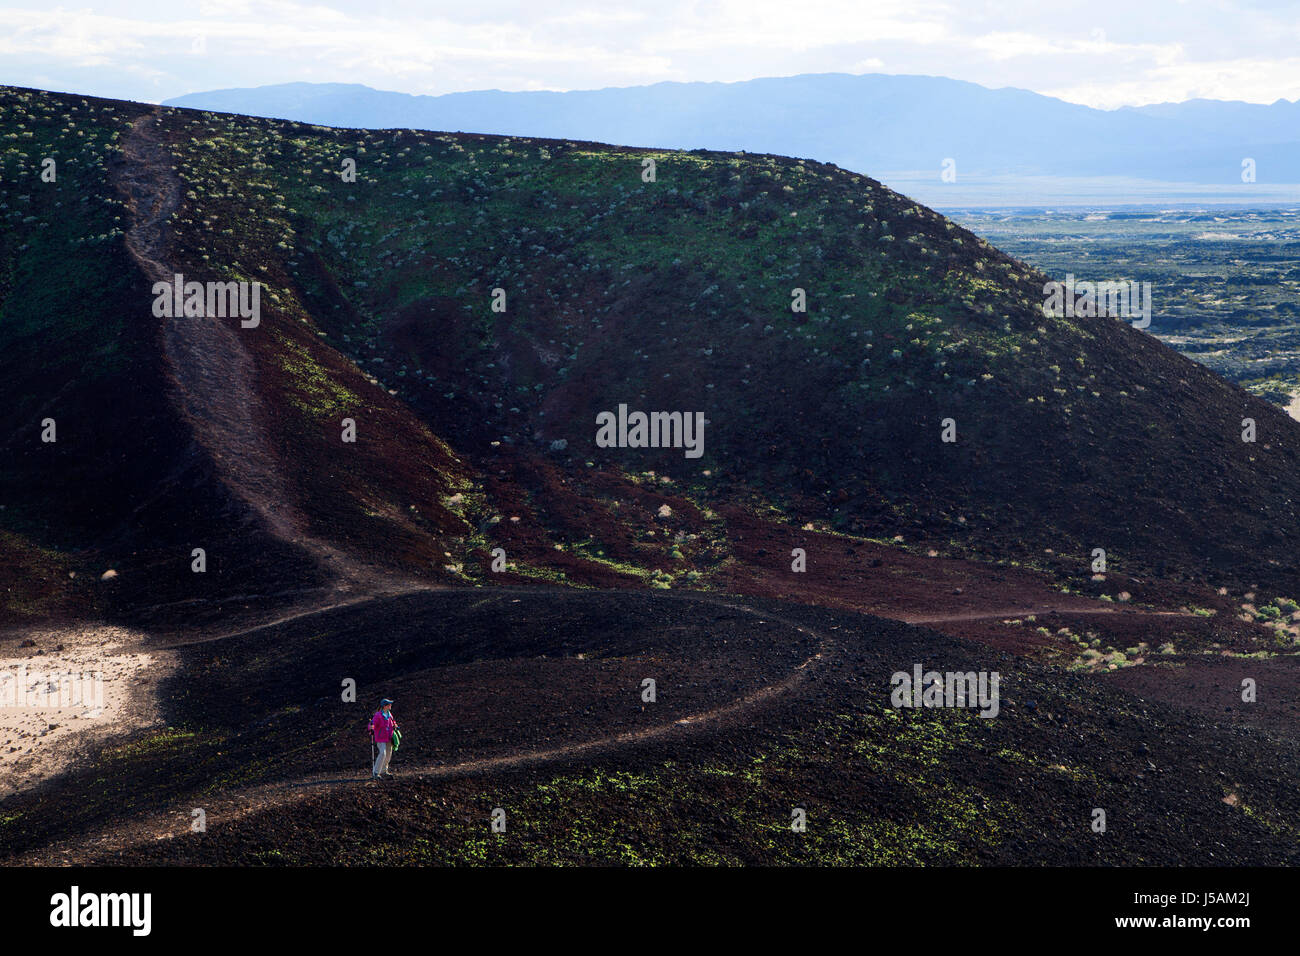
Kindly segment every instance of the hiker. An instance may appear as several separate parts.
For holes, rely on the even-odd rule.
[[[377,745],[377,755],[372,766],[372,779],[394,776],[387,768],[392,754],[394,742],[394,734],[398,729],[398,724],[391,712],[392,700],[385,697],[381,702],[379,711],[374,714],[369,725],[369,729],[373,743]]]

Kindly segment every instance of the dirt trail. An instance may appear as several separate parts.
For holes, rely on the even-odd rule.
[[[697,732],[751,716],[765,704],[798,690],[813,671],[835,657],[833,641],[826,635],[797,620],[756,608],[735,599],[695,594],[665,594],[664,600],[685,600],[733,610],[765,622],[775,622],[818,639],[818,650],[793,668],[784,678],[726,702],[664,723],[546,748],[529,748],[502,755],[466,760],[455,763],[401,768],[399,781],[431,782],[544,764],[559,760],[607,752],[675,734]],[[208,824],[228,823],[271,807],[297,802],[324,788],[392,785],[386,782],[372,782],[361,767],[353,777],[330,771],[202,798]],[[27,854],[17,862],[75,861],[91,853],[109,853],[155,840],[170,839],[188,832],[189,811],[184,807],[125,821],[93,838],[64,843]],[[919,625],[1054,613],[1149,616],[1186,616],[1186,612],[1104,607],[1080,608],[1074,600],[1056,604],[928,617],[917,615],[880,615]],[[273,621],[225,634],[206,636],[166,645],[148,645],[151,649],[165,651],[187,645],[213,642],[258,632],[278,624],[338,609],[391,598],[397,595],[358,597],[289,613]],[[491,596],[537,596],[539,588],[506,587],[486,589]]]
[[[694,596],[672,600],[691,600],[748,614],[764,622],[775,622],[818,639],[818,649],[777,682],[765,685],[726,703],[649,727],[615,733],[550,748],[530,748],[504,755],[401,769],[394,781],[372,781],[367,769],[360,769],[355,776],[341,776],[336,772],[317,774],[201,798],[207,824],[230,823],[264,809],[298,801],[323,788],[354,786],[389,786],[402,781],[429,782],[549,763],[561,759],[608,752],[623,747],[723,724],[749,715],[767,703],[796,690],[815,669],[834,657],[834,644],[828,636],[796,620],[738,603]],[[60,858],[69,864],[90,854],[110,853],[157,840],[169,839],[188,833],[191,819],[187,806],[124,822],[97,836],[59,844],[25,854],[13,863],[55,862]],[[535,588],[502,588],[492,593],[537,593]]]
[[[881,612],[885,616],[910,624],[922,625],[995,619],[999,618],[1022,619],[1027,616],[1059,614],[1064,615],[1134,615],[1156,617],[1194,617],[1190,611],[1165,611],[1108,607],[1081,607],[1069,604],[1012,608],[999,611],[981,610],[936,616],[929,616],[914,614],[892,614]]]
[[[256,387],[257,369],[246,338],[266,332],[241,328],[238,319],[180,317],[163,320],[162,340],[165,357],[175,382],[175,399],[198,444],[211,459],[229,490],[250,508],[270,533],[303,549],[333,577],[337,588],[379,594],[411,589],[413,582],[400,581],[357,562],[332,545],[308,533],[306,520],[297,508],[287,479],[267,438],[268,414]],[[160,111],[156,110],[137,120],[123,146],[124,162],[116,174],[115,185],[126,198],[132,220],[124,242],[150,281],[172,283],[177,272],[169,258],[167,222],[181,201],[181,183],[173,168],[172,156],[159,134]]]
[[[818,650],[793,668],[784,678],[729,701],[664,723],[546,748],[529,748],[507,754],[443,764],[401,768],[398,780],[424,783],[540,765],[559,760],[607,752],[675,734],[709,729],[750,716],[765,704],[799,689],[811,672],[835,657],[833,640],[802,622],[731,599],[693,594],[667,594],[664,600],[685,600],[733,610],[765,622],[775,622],[818,639]],[[297,802],[324,788],[355,786],[391,786],[389,782],[372,782],[363,768],[354,775],[342,776],[337,772],[325,772],[206,797],[202,800],[208,824],[228,823],[271,807]],[[101,855],[156,840],[169,839],[187,833],[190,820],[187,808],[179,808],[124,822],[94,838],[48,847],[25,856],[29,861],[83,858],[89,851]],[[1182,616],[1185,612],[1103,607],[1081,608],[1069,601],[1058,607],[1049,605],[924,618],[915,616],[906,623],[923,624],[1055,613],[1077,614]],[[361,597],[289,614],[275,621],[227,634],[202,637],[167,647],[210,642],[251,634],[274,625],[345,607],[351,607],[385,598]],[[506,587],[488,589],[491,596],[537,596],[538,588]]]

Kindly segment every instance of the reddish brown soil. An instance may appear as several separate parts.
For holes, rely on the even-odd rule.
[[[1293,656],[1265,659],[1247,659],[1223,656],[1190,657],[1179,655],[1151,666],[1124,668],[1105,676],[1107,683],[1145,700],[1156,701],[1193,712],[1212,720],[1260,728],[1294,739],[1300,736],[1300,658]],[[1243,681],[1250,679],[1255,684],[1256,698],[1253,702],[1242,701]]]

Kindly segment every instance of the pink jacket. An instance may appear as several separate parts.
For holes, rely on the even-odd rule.
[[[373,740],[377,743],[391,743],[393,730],[398,726],[396,720],[390,716],[385,716],[382,710],[375,713],[370,723],[370,728]]]

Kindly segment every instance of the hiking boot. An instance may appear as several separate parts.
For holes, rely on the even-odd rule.
[[[388,770],[385,770],[382,776],[389,778],[394,776],[392,772]]]

